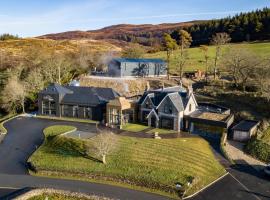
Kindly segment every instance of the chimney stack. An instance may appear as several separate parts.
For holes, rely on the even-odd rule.
[[[188,97],[190,97],[193,92],[193,89],[192,84],[188,86],[187,91]]]

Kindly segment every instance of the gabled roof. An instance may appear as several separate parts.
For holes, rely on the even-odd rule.
[[[181,111],[183,111],[185,107],[183,103],[183,101],[179,94],[180,93],[171,93],[173,94],[169,94],[168,97],[171,101],[175,107],[178,112]]]
[[[164,99],[168,97],[171,101],[175,107],[178,111],[183,111],[187,105],[189,98],[185,89],[180,86],[174,86],[176,87],[172,87],[154,90],[150,90],[145,92],[138,102],[138,104],[143,104],[144,100],[149,97],[152,102],[157,109],[161,103]]]
[[[242,121],[233,127],[232,130],[247,131],[249,131],[256,126],[259,125],[259,121],[251,120],[244,120]]]
[[[61,103],[64,104],[77,104],[92,105],[96,105],[108,102],[113,99],[114,99],[120,95],[112,89],[110,88],[85,87],[67,86],[61,86],[58,84],[52,84],[39,93],[44,94],[59,94],[62,96]]]
[[[59,94],[63,95],[68,94],[72,94],[73,92],[73,91],[66,88],[57,83],[53,83],[51,84],[46,88],[39,93],[46,94]]]
[[[127,58],[114,58],[116,59],[112,59],[121,63],[126,62],[126,63],[130,62],[137,63],[150,63],[148,62],[155,63],[160,63],[165,64],[165,61],[161,59],[146,59],[142,58],[144,59],[141,59],[137,58],[139,59]]]

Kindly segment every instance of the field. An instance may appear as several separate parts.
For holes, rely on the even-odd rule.
[[[104,41],[90,40],[65,40],[57,41],[46,39],[27,38],[25,39],[10,40],[4,41],[0,41],[0,46],[1,50],[16,56],[22,56],[24,52],[31,51],[34,49],[37,51],[40,49],[42,49],[48,52],[50,52],[54,50],[66,52],[77,52],[81,46],[87,47],[93,51],[105,52],[110,51],[119,51],[122,49],[114,45]]]
[[[223,51],[223,52],[228,51],[229,48],[245,48],[255,53],[259,56],[264,57],[269,57],[270,55],[270,45],[269,41],[264,43],[250,43],[232,44],[224,46]],[[186,66],[184,70],[186,71],[199,70],[205,71],[204,58],[204,56],[202,52],[199,47],[195,47],[197,48],[192,48],[188,49],[188,54],[189,58],[187,62]],[[174,74],[178,74],[177,59],[179,55],[179,51],[175,51],[172,57],[171,64],[171,73]],[[162,51],[164,52],[159,52],[152,54],[147,54],[143,57],[150,58],[161,58],[165,60],[166,60],[166,52]],[[213,66],[213,62],[215,54],[215,47],[213,46],[209,46],[209,63],[210,67]]]
[[[88,153],[89,148],[86,148],[86,144],[91,146],[92,140],[85,141],[70,139],[57,135],[73,128],[71,127],[54,126],[48,128],[44,131],[46,138],[44,143],[33,155],[29,160],[35,167],[38,175],[63,177],[65,178],[70,177],[88,181],[98,180],[109,183],[137,189],[155,192],[175,197],[175,183],[178,182],[186,186],[188,180],[194,179],[194,185],[189,189],[188,194],[191,194],[219,177],[225,173],[223,167],[216,161],[212,152],[208,144],[205,140],[198,138],[183,138],[162,140],[146,139],[141,139],[128,137],[118,136],[119,138],[117,149],[113,154],[108,156],[107,161],[107,166],[98,161],[93,152]]]

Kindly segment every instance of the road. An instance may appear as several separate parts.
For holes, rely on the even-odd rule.
[[[27,188],[43,188],[43,187],[67,190],[75,192],[82,192],[88,194],[93,194],[118,199],[145,199],[149,200],[153,199],[168,199],[168,198],[158,195],[115,186],[71,180],[57,179],[29,176],[26,166],[26,162],[29,157],[42,142],[43,138],[42,130],[48,126],[57,124],[74,125],[81,131],[86,131],[90,129],[94,130],[96,128],[92,125],[78,123],[57,121],[42,119],[20,117],[6,123],[5,126],[7,128],[8,132],[2,144],[0,144],[0,200],[7,194],[13,192],[18,189]],[[230,174],[200,193],[189,199],[194,200],[235,200],[263,200],[270,199],[270,180],[265,177],[259,172],[255,171],[249,166],[241,161],[239,161],[237,166],[231,167],[226,165]],[[224,163],[224,159],[220,156],[220,161]],[[218,155],[219,151],[214,153]]]

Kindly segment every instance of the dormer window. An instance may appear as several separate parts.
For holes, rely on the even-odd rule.
[[[149,108],[150,110],[151,106],[149,101],[148,99],[145,103],[145,108]]]

